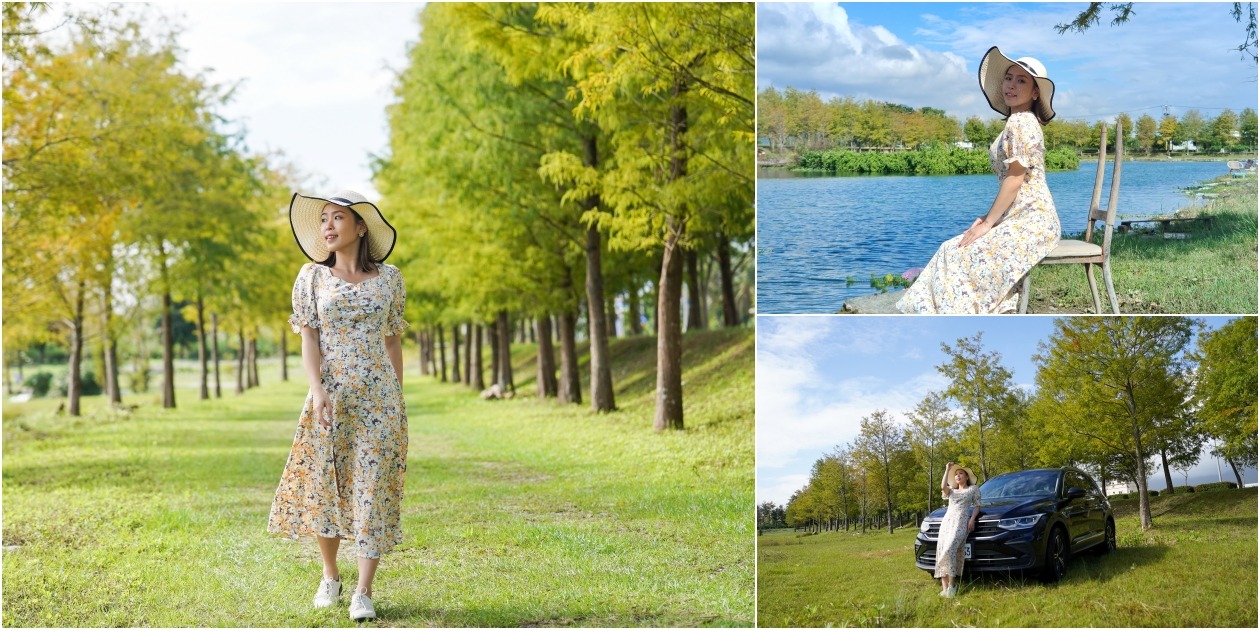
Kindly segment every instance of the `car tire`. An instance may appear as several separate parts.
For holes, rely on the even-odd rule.
[[[1104,540],[1099,544],[1095,548],[1099,555],[1106,555],[1111,553],[1117,548],[1115,524],[1113,520],[1109,518],[1106,523]]]
[[[1066,536],[1061,527],[1054,527],[1051,531],[1050,538],[1047,542],[1045,560],[1040,579],[1045,583],[1056,583],[1065,576],[1070,552]]]

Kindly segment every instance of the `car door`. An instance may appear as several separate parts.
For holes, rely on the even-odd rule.
[[[1072,548],[1076,549],[1080,544],[1088,544],[1101,531],[1101,523],[1097,522],[1097,515],[1101,513],[1100,506],[1095,505],[1097,501],[1096,490],[1091,482],[1078,472],[1074,471],[1066,471],[1063,490],[1065,498],[1069,489],[1074,488],[1079,488],[1084,491],[1084,495],[1067,501],[1064,513],[1069,525]]]

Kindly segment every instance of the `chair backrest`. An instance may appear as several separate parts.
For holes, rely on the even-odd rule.
[[[1104,212],[1099,206],[1105,166],[1108,130],[1106,124],[1102,126],[1096,177],[1089,210],[1085,238],[1086,242],[1092,242],[1095,221],[1104,221],[1102,250],[1104,258],[1109,256],[1109,249],[1118,208],[1118,193],[1121,179],[1124,148],[1122,123],[1117,120],[1116,129],[1115,153],[1107,208]]]
[[[1232,171],[1242,169],[1242,163],[1239,161],[1227,161],[1227,168]]]

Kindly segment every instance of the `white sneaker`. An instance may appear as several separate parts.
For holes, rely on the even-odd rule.
[[[327,578],[323,578],[313,599],[313,606],[317,608],[323,608],[333,606],[339,599],[342,586],[340,580],[331,580]]]
[[[368,596],[360,593],[356,593],[352,596],[349,611],[351,619],[355,621],[362,621],[377,618],[372,601]]]

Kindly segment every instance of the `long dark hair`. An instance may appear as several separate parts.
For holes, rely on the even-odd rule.
[[[358,213],[352,209],[348,208],[354,216],[356,220],[356,225],[362,225],[365,230],[365,235],[360,240],[357,258],[357,265],[361,271],[370,272],[376,271],[376,261],[371,258],[369,245],[370,233],[366,231],[366,223]],[[321,263],[326,266],[333,267],[336,259],[336,254],[330,251],[328,258]]]

